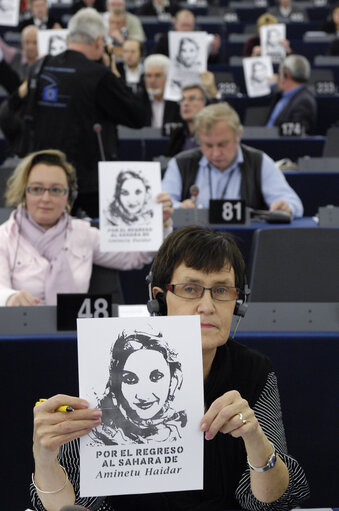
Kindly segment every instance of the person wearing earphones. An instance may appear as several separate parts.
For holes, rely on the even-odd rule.
[[[139,268],[152,261],[154,253],[147,252],[101,252],[99,248],[99,230],[91,226],[87,221],[73,218],[69,214],[77,193],[75,168],[67,161],[65,154],[57,150],[44,150],[29,155],[21,161],[8,181],[6,193],[7,205],[16,207],[9,220],[0,226],[0,306],[37,305],[55,305],[57,293],[84,293],[88,291],[93,264],[123,270]],[[165,235],[172,211],[171,200],[167,194],[162,192],[156,199],[163,204],[163,212]]]
[[[168,510],[213,511],[231,509],[245,509],[255,511],[282,511],[292,509],[308,496],[309,491],[304,472],[295,459],[288,454],[282,420],[277,380],[270,361],[267,357],[229,338],[233,314],[243,316],[246,311],[246,300],[249,292],[245,279],[245,266],[241,253],[231,236],[224,232],[217,232],[198,226],[187,226],[174,231],[165,239],[156,256],[149,278],[150,300],[147,306],[150,312],[164,316],[185,315],[196,315],[200,317],[202,343],[205,413],[198,425],[204,437],[204,490],[120,496],[114,496],[114,481],[112,480],[112,497],[79,498],[79,438],[100,427],[102,410],[88,408],[88,403],[80,398],[63,395],[55,395],[34,408],[34,445],[35,471],[31,487],[33,506],[38,510],[58,511],[62,506],[75,504],[99,511],[156,510]],[[58,412],[58,407],[66,402],[75,410],[70,414]]]

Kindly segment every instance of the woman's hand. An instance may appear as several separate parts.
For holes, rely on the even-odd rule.
[[[22,290],[12,295],[7,299],[6,304],[6,306],[33,306],[37,305],[42,301],[38,298],[33,296],[26,290]]]
[[[55,461],[60,448],[65,443],[85,435],[100,424],[102,412],[97,409],[89,409],[89,403],[79,398],[61,394],[52,397],[44,402],[42,402],[35,406],[34,411],[33,452],[36,464],[43,465],[51,463]],[[65,405],[71,406],[74,410],[70,412],[63,412],[57,411],[59,407]]]
[[[205,433],[206,440],[210,440],[214,438],[218,432],[227,433],[236,438],[256,433],[260,427],[253,411],[249,406],[247,401],[241,397],[238,391],[233,390],[225,393],[213,402],[201,421],[200,426],[201,430]]]
[[[158,203],[162,203],[163,209],[163,226],[168,228],[171,224],[172,226],[172,221],[171,217],[173,213],[173,204],[171,199],[168,193],[166,192],[162,192],[157,195],[157,201]]]

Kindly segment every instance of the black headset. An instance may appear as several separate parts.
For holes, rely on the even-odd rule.
[[[149,313],[153,315],[166,316],[167,312],[166,296],[165,292],[158,292],[155,299],[152,295],[153,267],[152,265],[149,273],[146,277],[146,282],[148,283],[149,293],[149,299],[147,303],[147,308]],[[246,275],[244,275],[244,286],[241,292],[242,298],[237,299],[233,314],[240,317],[240,318],[244,317],[248,308],[248,298],[251,292],[249,287],[247,281]]]

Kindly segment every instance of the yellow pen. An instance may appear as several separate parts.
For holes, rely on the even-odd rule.
[[[74,410],[71,406],[67,405],[62,405],[56,410],[59,412],[73,412]],[[47,400],[42,398],[40,399],[35,404],[35,406],[39,405],[41,403],[46,401]]]

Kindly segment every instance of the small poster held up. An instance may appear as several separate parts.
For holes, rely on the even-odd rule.
[[[247,92],[249,97],[256,97],[268,95],[271,91],[269,84],[269,80],[273,75],[273,65],[270,57],[266,56],[267,57],[251,57],[243,59],[243,67]]]
[[[208,34],[205,32],[187,32],[169,31],[169,56],[171,64],[167,79],[164,96],[166,100],[177,101],[181,100],[181,89],[185,84],[200,83],[200,72],[206,71],[207,67],[208,47]]]
[[[6,26],[17,27],[19,22],[19,14],[20,0],[0,0],[0,26]]]
[[[162,204],[156,202],[156,197],[161,191],[161,171],[159,162],[99,162],[99,194],[100,216],[100,247],[102,251],[157,251],[163,240]]]
[[[81,497],[149,493],[203,489],[203,435],[199,427],[204,411],[202,357],[200,319],[196,316],[176,316],[172,317],[129,318],[99,318],[78,320],[79,395],[90,402],[90,407],[96,407],[102,410],[102,423],[80,439],[80,493]],[[99,338],[101,342],[92,342]]]
[[[38,48],[39,56],[43,56],[48,54],[52,56],[55,56],[61,53],[67,49],[67,39],[68,29],[52,29],[48,30],[38,30]]]
[[[282,23],[280,24],[275,24],[265,25],[260,28],[260,34],[261,56],[270,56],[273,63],[279,63],[285,58],[286,54],[285,48],[281,42],[282,41],[286,40],[286,25]]]

